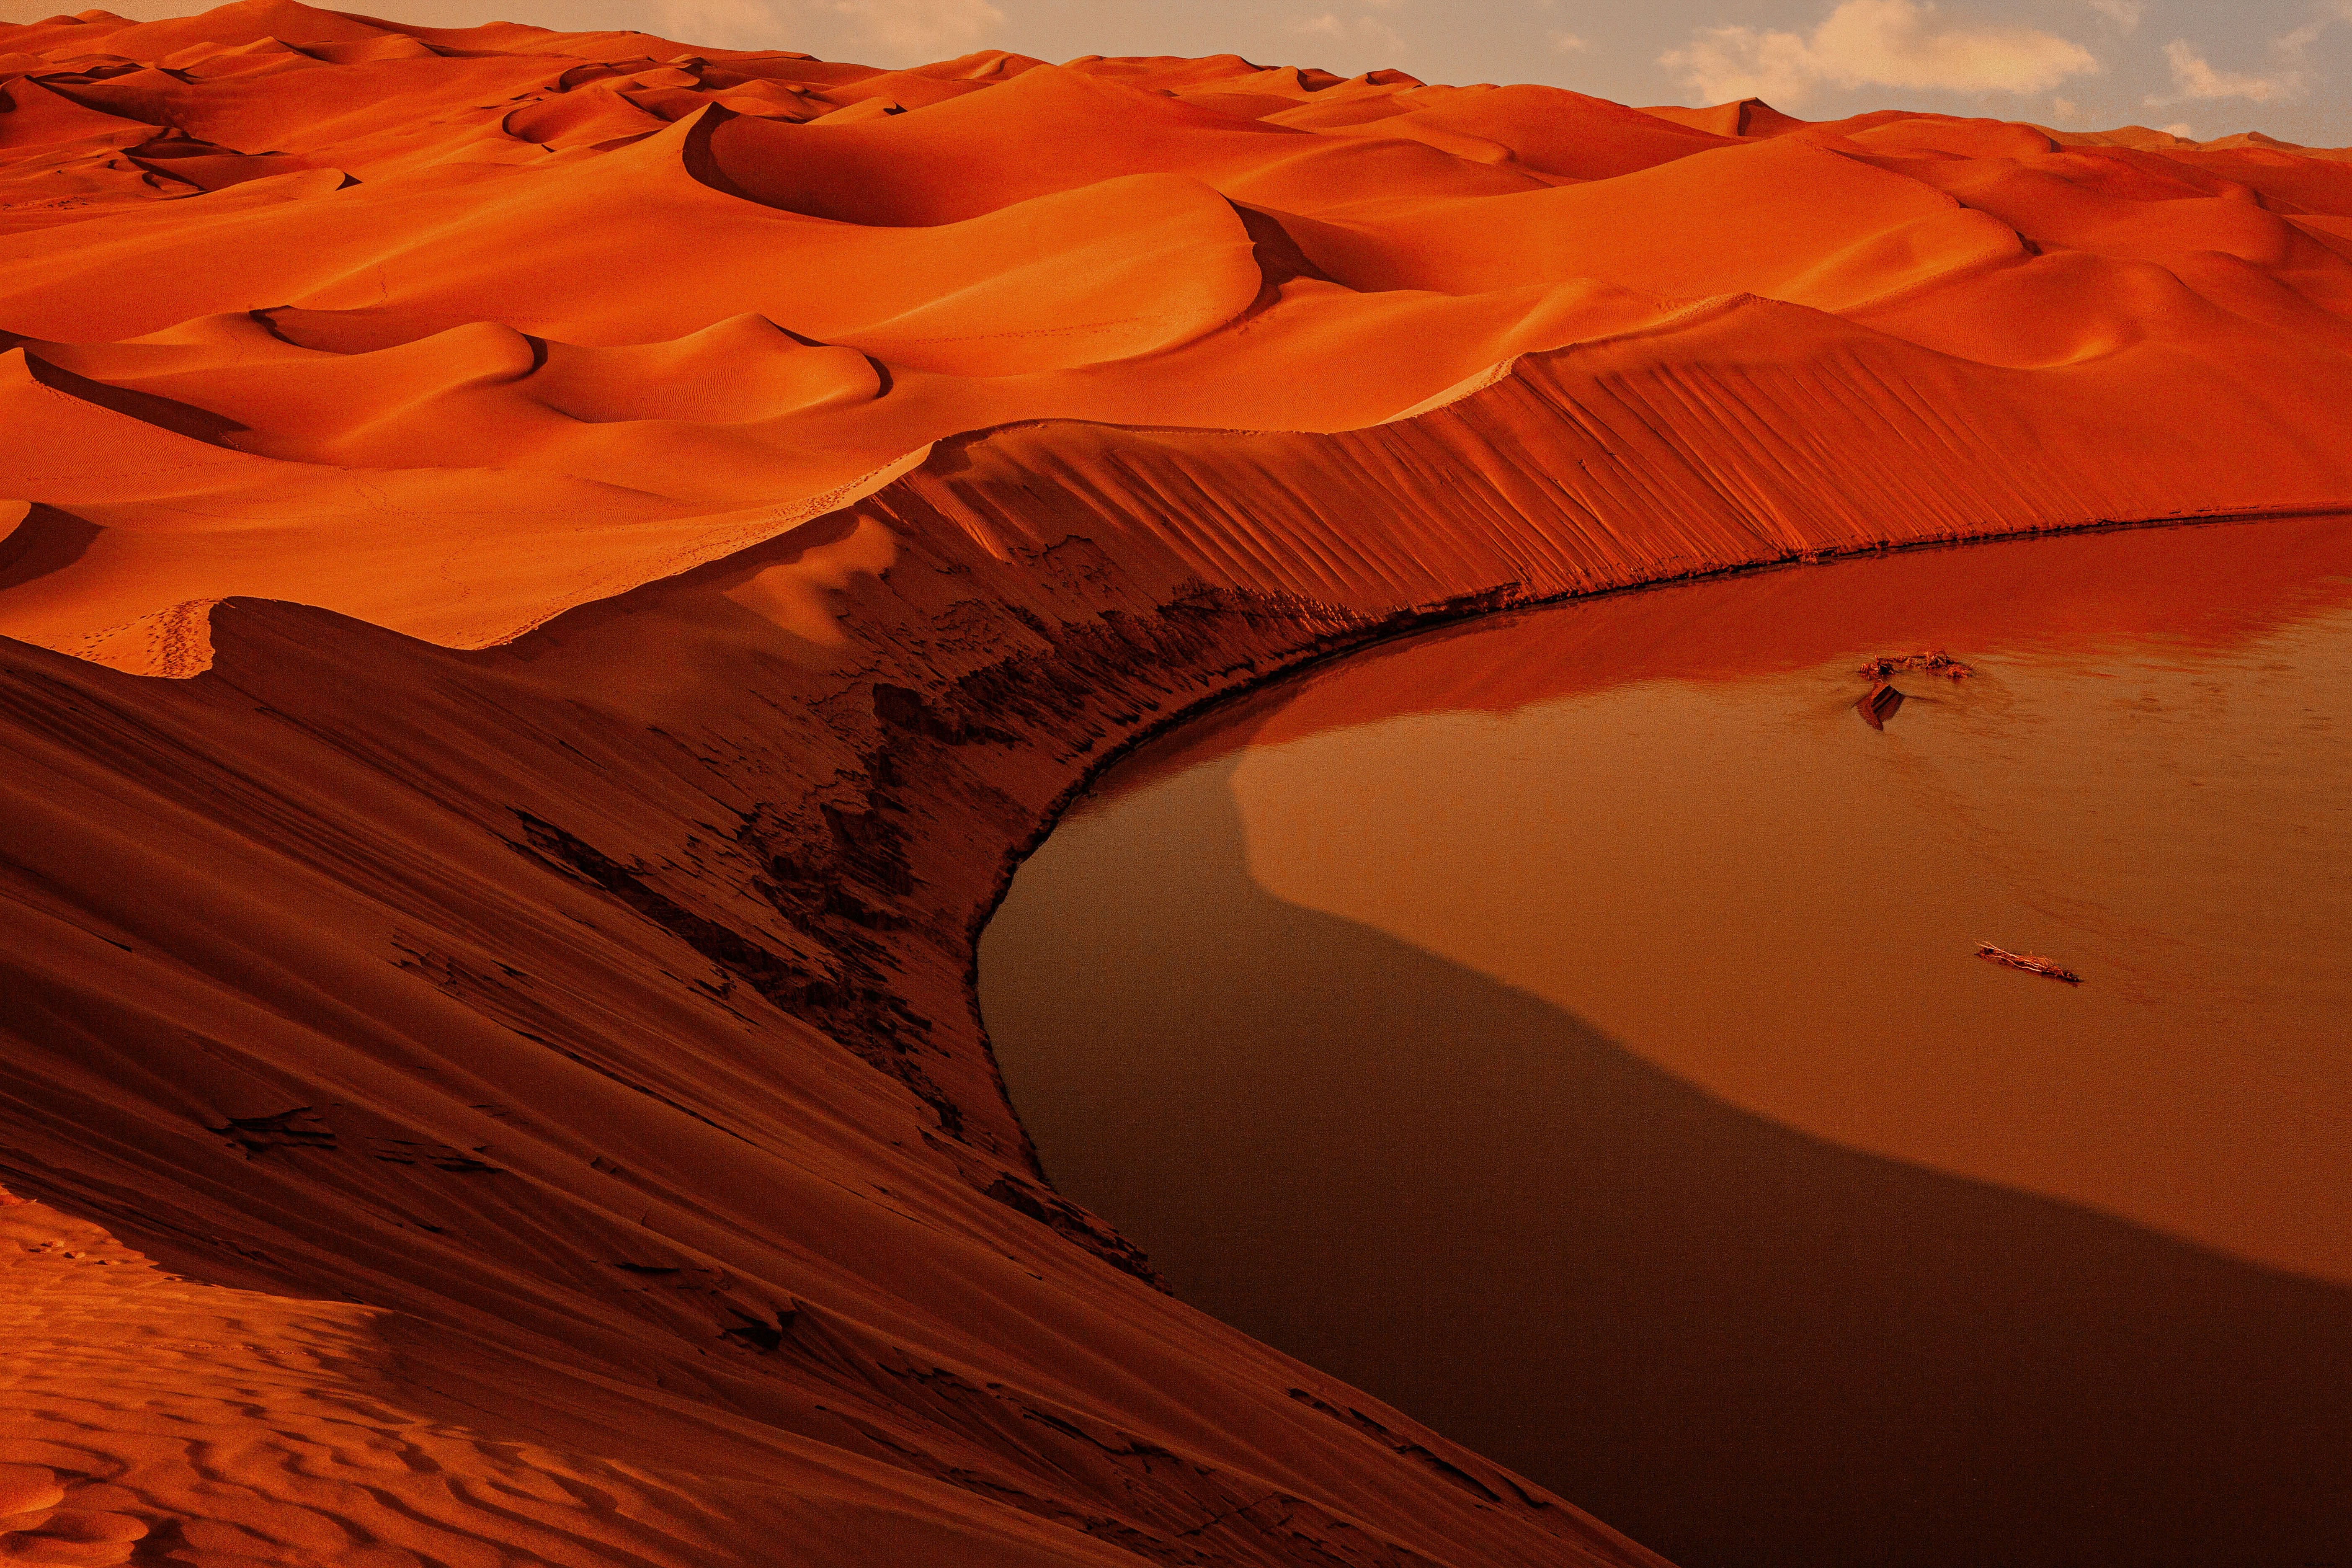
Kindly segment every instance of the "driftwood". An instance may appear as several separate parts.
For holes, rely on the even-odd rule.
[[[1935,674],[1955,681],[1970,677],[1975,673],[1972,667],[1954,658],[1942,649],[1876,657],[1857,672],[1874,682],[1885,683],[1895,672],[1905,671]]]
[[[2082,984],[2082,976],[2045,956],[2012,952],[1988,942],[1979,942],[1977,955],[1986,960],[2073,984]]]

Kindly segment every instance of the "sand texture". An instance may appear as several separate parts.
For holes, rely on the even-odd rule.
[[[972,937],[1014,859],[1087,771],[1127,737],[1297,661],[1437,616],[1732,567],[2011,531],[2352,509],[2352,164],[2306,151],[1888,114],[1810,126],[1751,104],[1651,114],[1547,88],[1446,88],[1215,58],[1040,62],[1000,52],[903,71],[499,24],[457,32],[248,0],[193,18],[136,25],[97,10],[0,32],[0,1180],[24,1201],[0,1211],[0,1561],[223,1564],[1634,1564],[1659,1561],[1554,1497],[1174,1300],[1128,1243],[1045,1185],[972,1012]]]

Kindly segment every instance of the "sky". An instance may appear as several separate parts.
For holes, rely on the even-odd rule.
[[[1056,61],[1085,54],[1241,54],[1260,64],[1315,65],[1345,74],[1390,66],[1432,82],[1541,82],[1634,104],[1708,103],[1753,95],[1809,120],[1894,107],[2024,120],[2081,131],[2139,122],[2205,139],[2250,129],[2309,145],[2352,145],[2352,0],[1651,0],[1633,5],[1620,0],[362,0],[389,7],[396,19],[446,26],[501,18],[562,28],[637,27],[684,42],[734,48],[788,47],[830,58],[899,67],[996,47]],[[199,0],[114,0],[110,9],[143,18],[201,10]],[[57,0],[0,0],[0,20],[28,20],[62,7]]]

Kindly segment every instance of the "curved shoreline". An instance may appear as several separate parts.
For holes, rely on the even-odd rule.
[[[1006,849],[995,889],[971,920],[966,987],[972,1020],[994,1065],[979,996],[979,938],[1009,893],[1018,871],[1105,773],[1140,750],[1235,703],[1377,647],[1493,616],[1876,555],[1979,547],[2045,538],[2165,528],[2193,528],[2352,514],[2347,507],[2294,507],[2096,522],[1862,548],[1807,557],[1787,557],[1585,591],[1569,590],[1546,596],[1412,614],[1410,618],[1327,647],[1219,690],[1128,734],[1099,754],[1055,799],[1029,833]],[[1007,1094],[1007,1103],[1017,1125],[1020,1112]]]
[[[2327,1460],[2352,1435],[2299,1370],[2342,1360],[2352,1299],[2238,1237],[2343,1256],[2330,1152],[2278,1128],[2327,1086],[2309,1054],[2327,1011],[2267,993],[2276,1082],[2317,1074],[2264,1108],[2210,1029],[2163,1027],[2242,985],[2241,912],[2338,903],[2293,844],[2236,896],[2187,890],[2231,827],[2304,821],[2324,837],[2333,746],[2292,726],[2340,710],[2350,533],[2340,520],[2233,530],[2138,530],[1885,560],[1478,620],[1304,672],[1129,759],[1050,837],[982,938],[986,1013],[1014,1100],[1063,1190],[1116,1220],[1190,1300],[1535,1476],[1680,1561],[1863,1562],[1906,1539],[1923,1561],[2097,1559],[2101,1513],[2138,1521],[2129,1557],[2250,1563],[2346,1516]],[[1900,683],[1927,700],[1890,742],[1853,721],[1854,670],[1880,651],[1959,652],[1988,681]],[[2025,931],[2093,977],[2088,1013],[1966,959],[1977,930]],[[2282,914],[2277,971],[2340,991],[2323,945],[2295,963],[2292,932],[2332,929]],[[2273,1192],[2267,1220],[2216,1234],[2250,1205],[2183,1193]],[[2053,1171],[2105,1173],[2095,1191],[2034,1182]],[[1970,1508],[1921,1501],[1970,1473]],[[1800,1430],[1839,1459],[1791,1464]],[[2118,1253],[2148,1260],[2130,1285],[2109,1271]],[[2175,897],[2131,903],[2169,876]]]
[[[0,1181],[49,1203],[1,1203],[0,1557],[68,1531],[76,1560],[456,1562],[818,1568],[1656,1568],[1656,1556],[1503,1468],[1171,1298],[1129,1240],[1044,1183],[974,1007],[977,939],[1015,868],[1112,755],[1286,672],[1480,613],[1864,552],[2116,525],[2352,508],[2351,172],[2330,152],[1883,112],[1809,125],[1755,105],[1644,111],[1549,87],[1450,87],[1212,57],[1043,61],[994,49],[903,70],[610,32],[419,27],[279,0],[237,0],[202,16],[143,23],[101,11],[0,26],[0,403],[18,437],[0,466]],[[2264,572],[2299,569],[2330,526],[2279,521]],[[1471,1339],[1434,1324],[1431,1368]]]
[[[184,1275],[254,1290],[370,1301],[484,1353],[644,1368],[625,1403],[690,1389],[689,1405],[807,1438],[828,1430],[843,1376],[891,1388],[921,1367],[1079,1428],[1108,1419],[1131,1436],[1045,1458],[1007,1448],[986,1403],[951,1414],[866,1394],[860,1420],[899,1426],[870,1457],[954,1447],[906,1478],[992,1475],[982,1492],[1163,1535],[1214,1528],[1240,1560],[1317,1562],[1238,1519],[1249,1495],[1296,1497],[1438,1562],[1649,1562],[1645,1553],[1485,1461],[1170,1300],[1128,1241],[1044,1185],[976,1012],[977,937],[1019,862],[1114,754],[1320,659],[1484,614],[1859,553],[2092,530],[2334,514],[2336,505],[2206,506],[2127,520],[2056,504],[1999,522],[1810,514],[1770,462],[1672,526],[1599,520],[1547,482],[1644,482],[1644,460],[1580,424],[1580,397],[1611,396],[1573,353],[1522,362],[1512,377],[1406,423],[1336,437],[1026,426],[940,444],[918,468],[791,532],[565,613],[504,646],[447,650],[315,608],[231,598],[212,612],[213,668],[186,680],[152,680],[24,648],[8,708],[22,758],[55,757],[68,845],[131,831],[159,885],[218,886],[209,837],[227,832],[259,905],[194,896],[268,965],[338,976],[324,995],[228,963],[165,906],[130,905],[69,853],[54,872],[101,942],[177,955],[171,973],[125,979],[111,948],[48,973],[59,1006],[186,1015],[224,978],[258,1015],[189,1081],[203,1109],[137,1087],[199,1067],[179,1037],[124,1023],[100,1047],[53,1028],[18,1031],[12,1060],[19,1143],[0,1175],[98,1221]],[[1118,1456],[1136,1445],[1186,1454],[1233,1500],[1201,1516]],[[445,1148],[468,1194],[454,1211],[445,1178],[325,1151]],[[107,778],[126,768],[180,804],[126,826]],[[1922,437],[1913,489],[1963,483],[1966,457]],[[1154,1394],[1067,1369],[1074,1342],[1090,1365],[1153,1365]],[[1268,471],[1325,478],[1266,496],[1272,531],[1242,508]],[[1369,1451],[1325,1409],[1364,1408],[1396,1440]],[[554,1372],[490,1378],[509,1400]],[[341,910],[324,924],[288,922],[278,910]]]
[[[940,443],[916,469],[791,532],[554,616],[509,644],[460,651],[286,602],[228,598],[212,611],[213,668],[186,680],[152,680],[31,648],[11,650],[0,710],[47,818],[35,911],[66,902],[82,937],[57,935],[12,900],[49,1018],[106,1017],[101,1032],[28,1020],[12,1028],[1,1174],[213,1287],[364,1302],[420,1366],[383,1397],[461,1378],[483,1389],[491,1430],[509,1430],[556,1388],[616,1428],[666,1429],[712,1474],[852,1463],[874,1488],[948,1519],[979,1498],[1055,1529],[1258,1563],[1321,1563],[1357,1531],[1447,1564],[1656,1561],[1556,1498],[1160,1293],[1131,1244],[1042,1184],[975,1010],[976,938],[1020,859],[1114,753],[1316,660],[1486,613],[1857,553],[2093,530],[2336,514],[2324,462],[2253,504],[2184,449],[2164,471],[2084,470],[2067,456],[1958,445],[1927,415],[1853,433],[1875,468],[1817,508],[1824,425],[1745,408],[1738,444],[1698,405],[1661,425],[1624,388],[1652,341],[1524,358],[1502,381],[1408,421],[1331,437],[1026,425]],[[1801,364],[1751,372],[1748,396],[1810,396]],[[1933,358],[1876,343],[1916,375]]]

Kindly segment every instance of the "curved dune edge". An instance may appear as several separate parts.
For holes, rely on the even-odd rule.
[[[901,72],[616,34],[415,27],[277,0],[148,25],[95,11],[0,29],[0,1557],[207,1564],[448,1563],[1455,1565],[1655,1563],[1566,1503],[1169,1298],[1133,1247],[1044,1184],[971,1009],[972,939],[1023,848],[1109,752],[1217,697],[1368,639],[1493,607],[1852,552],[2129,521],[2290,514],[2352,506],[2352,174],[2333,153],[1894,114],[1810,126],[1751,104],[1651,114],[1546,88],[1451,88],[1214,59],[1040,62],[994,52]]]
[[[0,1459],[74,1479],[68,1504],[192,1542],[194,1558],[356,1531],[430,1556],[488,1536],[547,1561],[761,1562],[782,1532],[803,1562],[1233,1562],[1637,1563],[1655,1560],[1529,1485],[1165,1297],[1130,1247],[1043,1186],[972,1011],[972,941],[1017,858],[1092,768],[1124,742],[1300,662],[1436,618],[1742,566],[2013,532],[2343,509],[2315,465],[2301,495],[2196,489],[2187,470],[2070,463],[2067,423],[2052,413],[2030,453],[1971,443],[1938,417],[1929,359],[1890,368],[1864,338],[1835,372],[1745,376],[1728,406],[1678,371],[1685,440],[1624,342],[1545,357],[1415,420],[1330,437],[1026,425],[952,440],[850,505],[709,563],[563,613],[503,647],[446,650],[314,608],[236,598],[215,606],[208,672],[154,682],[19,645],[8,650],[5,705],[28,859],[11,869],[9,1042],[0,1181],[110,1231],[194,1286],[61,1238],[17,1267],[74,1267],[14,1299],[41,1418],[0,1443]],[[1864,405],[1840,485],[1820,478],[1843,386],[1893,380],[1917,398]],[[1801,393],[1808,420],[1773,419],[1769,401]],[[156,1340],[189,1348],[146,1373]]]
[[[467,648],[501,646],[580,605],[614,596],[789,533],[881,488],[922,463],[931,448],[928,443],[865,474],[808,496],[721,513],[638,522],[583,562],[550,573],[544,587],[525,581],[512,587],[488,615],[429,619],[408,628],[446,647]],[[118,623],[25,639],[133,674],[184,679],[211,667],[210,616],[224,597],[213,595],[173,603]],[[27,502],[16,501],[17,515],[0,534],[0,573],[9,558],[38,554],[47,543],[47,519],[35,515]],[[441,606],[428,604],[426,617]]]

